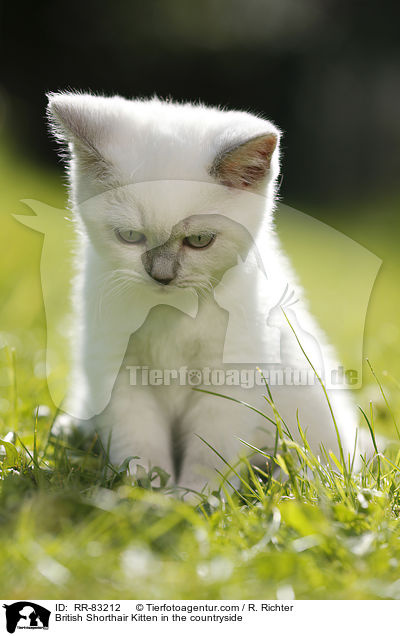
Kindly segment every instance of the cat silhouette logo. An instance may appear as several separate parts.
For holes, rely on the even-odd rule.
[[[296,333],[313,366],[325,377],[327,388],[361,388],[362,378],[363,342],[366,316],[373,286],[382,261],[356,242],[327,225],[281,203],[275,217],[279,220],[279,234],[285,252],[297,256],[296,269],[301,272],[318,314],[324,317],[345,365],[357,379],[348,386],[336,382],[337,370],[330,346],[310,317],[306,302],[296,281],[286,279],[285,263],[274,262],[257,225],[259,203],[257,195],[249,195],[244,226],[242,206],[216,213],[212,210],[188,216],[185,208],[179,220],[171,211],[170,227],[162,242],[143,253],[138,270],[117,268],[94,279],[89,293],[91,342],[103,344],[95,347],[95,354],[84,358],[86,380],[76,382],[81,388],[78,399],[66,402],[69,380],[69,370],[74,368],[74,353],[69,343],[79,340],[79,332],[71,321],[77,301],[71,286],[72,272],[76,271],[76,238],[80,228],[69,214],[33,199],[23,201],[36,215],[14,215],[17,221],[43,235],[40,274],[47,328],[46,360],[41,363],[54,404],[73,418],[86,420],[102,412],[108,404],[131,337],[138,333],[155,307],[166,304],[196,321],[204,289],[212,292],[212,299],[221,312],[225,312],[227,324],[223,342],[221,336],[221,365],[295,365],[296,369],[309,366],[302,350],[293,342]],[[215,266],[218,276],[212,275],[196,293],[194,286],[149,285],[146,281],[156,264],[176,264],[176,237],[181,235],[187,223],[203,218],[241,248],[239,252],[231,250],[223,268]],[[78,218],[90,216],[89,212],[101,207],[108,208],[118,201],[128,209],[132,199],[145,200],[149,191],[170,187],[170,182],[161,181],[123,186],[95,196],[80,204]],[[174,197],[166,190],[170,199],[184,193],[191,183],[172,181]],[[202,187],[211,199],[217,186],[203,183]],[[191,387],[200,383],[200,374],[192,374],[189,380]],[[286,351],[298,351],[298,359],[288,358]],[[257,289],[257,308],[254,307],[253,291]],[[137,286],[140,294],[140,303],[134,291]],[[232,293],[231,289],[240,289],[240,293]],[[87,377],[92,385],[85,386]]]
[[[30,601],[20,601],[9,605],[5,604],[3,606],[6,611],[6,626],[8,633],[13,634],[16,629],[48,629],[49,621],[51,612],[47,609],[37,604]]]

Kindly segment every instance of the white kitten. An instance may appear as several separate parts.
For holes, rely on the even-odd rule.
[[[158,101],[135,101],[76,94],[51,94],[48,109],[54,135],[70,149],[70,194],[80,234],[79,275],[76,282],[77,328],[74,378],[65,410],[78,419],[91,420],[110,449],[111,461],[117,464],[129,456],[140,457],[130,463],[165,468],[177,485],[199,491],[226,467],[204,440],[230,462],[247,450],[240,438],[259,446],[274,448],[275,427],[256,413],[237,403],[193,390],[193,385],[243,400],[273,417],[262,386],[254,382],[256,365],[279,372],[272,391],[276,405],[294,437],[298,440],[296,411],[313,450],[319,453],[320,443],[338,453],[337,438],[328,405],[318,382],[299,387],[299,372],[309,366],[282,311],[302,294],[272,228],[273,199],[279,168],[279,131],[272,123],[247,113]],[[323,338],[303,302],[285,311],[318,369],[332,364]],[[356,433],[355,413],[344,391],[332,391],[330,395],[346,456],[353,453]]]

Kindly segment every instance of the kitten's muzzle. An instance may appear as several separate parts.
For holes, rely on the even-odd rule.
[[[145,252],[142,256],[142,262],[147,273],[157,282],[164,285],[167,285],[175,278],[178,267],[177,253],[174,251],[163,246],[159,246]]]

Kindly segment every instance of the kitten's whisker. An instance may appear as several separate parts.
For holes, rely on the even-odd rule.
[[[97,303],[97,319],[101,318],[103,312],[105,301],[110,302],[125,293],[132,285],[145,282],[144,281],[143,277],[130,270],[118,269],[107,273],[100,277],[99,292]]]

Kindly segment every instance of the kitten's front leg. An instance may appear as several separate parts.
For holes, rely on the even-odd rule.
[[[187,411],[181,424],[184,449],[183,461],[178,481],[178,486],[198,492],[209,490],[216,486],[221,479],[219,473],[227,473],[229,468],[220,455],[229,463],[234,462],[241,456],[248,455],[252,453],[239,439],[251,442],[252,432],[260,422],[261,417],[240,405],[219,397],[207,395],[198,395],[199,397]],[[231,482],[235,478],[232,471],[228,478]]]
[[[113,393],[110,403],[103,413],[95,419],[95,425],[100,435],[104,448],[109,449],[109,459],[113,465],[118,466],[129,457],[134,457],[129,465],[130,472],[134,473],[139,464],[147,470],[153,467],[158,466],[167,472],[174,480],[174,470],[172,458],[169,423],[164,413],[152,394],[150,387],[121,387],[117,385]]]

